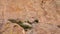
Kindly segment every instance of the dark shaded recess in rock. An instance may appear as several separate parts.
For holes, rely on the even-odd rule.
[[[60,28],[60,25],[57,25],[58,28]]]
[[[37,23],[40,21],[37,19],[35,20],[33,21]]]

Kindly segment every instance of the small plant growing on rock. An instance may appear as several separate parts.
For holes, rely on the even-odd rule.
[[[16,23],[22,27],[22,29],[23,27],[26,32],[27,30],[32,28],[31,24],[32,25],[34,23],[38,23],[39,22],[38,19],[36,19],[32,22],[31,23],[28,19],[26,22],[28,23],[23,22],[20,20],[13,19],[9,19],[7,20],[13,23]]]
[[[33,27],[26,24],[23,24],[25,23],[19,20],[20,21],[18,21],[14,19],[9,19],[7,20],[13,23],[17,23],[19,25],[23,28],[24,28],[25,32],[27,29],[31,29]]]

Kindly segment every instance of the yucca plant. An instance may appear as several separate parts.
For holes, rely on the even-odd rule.
[[[19,25],[23,28],[24,28],[25,31],[32,28],[34,26],[29,26],[33,24],[36,23],[40,22],[37,20],[39,19],[36,19],[32,22],[28,21],[30,20],[25,21],[29,24],[30,24],[30,25],[24,24],[25,22],[20,21],[22,20],[13,19],[9,19],[7,20],[13,23],[17,23]]]
[[[31,29],[33,27],[26,24],[23,24],[25,23],[19,20],[13,19],[9,19],[7,20],[13,23],[16,23],[22,27],[22,29],[23,27],[26,32],[27,29]]]

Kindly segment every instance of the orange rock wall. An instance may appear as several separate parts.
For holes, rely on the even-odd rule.
[[[33,21],[34,19],[38,19],[39,21],[40,22],[36,25],[33,26],[35,26],[33,30],[33,33],[32,34],[52,34],[53,31],[53,34],[60,34],[59,31],[60,33],[59,27],[58,29],[57,25],[60,25],[60,0],[0,0],[0,22],[3,23],[7,22],[9,18],[10,19],[11,18],[23,20],[24,22],[24,20],[28,20]],[[32,17],[33,17],[33,18],[32,19]],[[36,28],[37,27],[39,28]],[[29,31],[28,32],[29,34]],[[36,31],[37,31],[37,32],[36,33]],[[40,33],[40,31],[41,31],[41,32]],[[43,32],[44,32],[45,33],[43,33]]]

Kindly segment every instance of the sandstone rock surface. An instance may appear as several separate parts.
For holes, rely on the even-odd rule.
[[[0,30],[0,34],[25,34],[25,33],[24,29],[17,24],[8,22],[9,23],[4,23]]]
[[[33,24],[33,28],[25,33],[28,34],[60,34],[60,26],[59,28],[60,24],[60,0],[0,0],[0,23],[4,23],[3,24],[8,22],[8,19],[12,18],[13,19],[19,19],[23,21],[27,20],[32,21],[35,19],[38,19],[39,21],[39,23],[35,24]],[[13,27],[11,23],[11,28],[9,24],[8,28],[9,26],[10,28],[6,30],[3,34],[7,34],[11,32],[15,29],[15,31],[21,32],[24,30],[21,30],[20,26],[19,25],[16,29],[14,28]],[[0,27],[1,28],[3,28],[4,29],[1,24]],[[17,34],[17,32],[14,32],[12,33]],[[2,25],[5,27],[7,26]],[[20,31],[19,30],[20,28]],[[7,31],[8,31],[8,32],[7,33]]]

